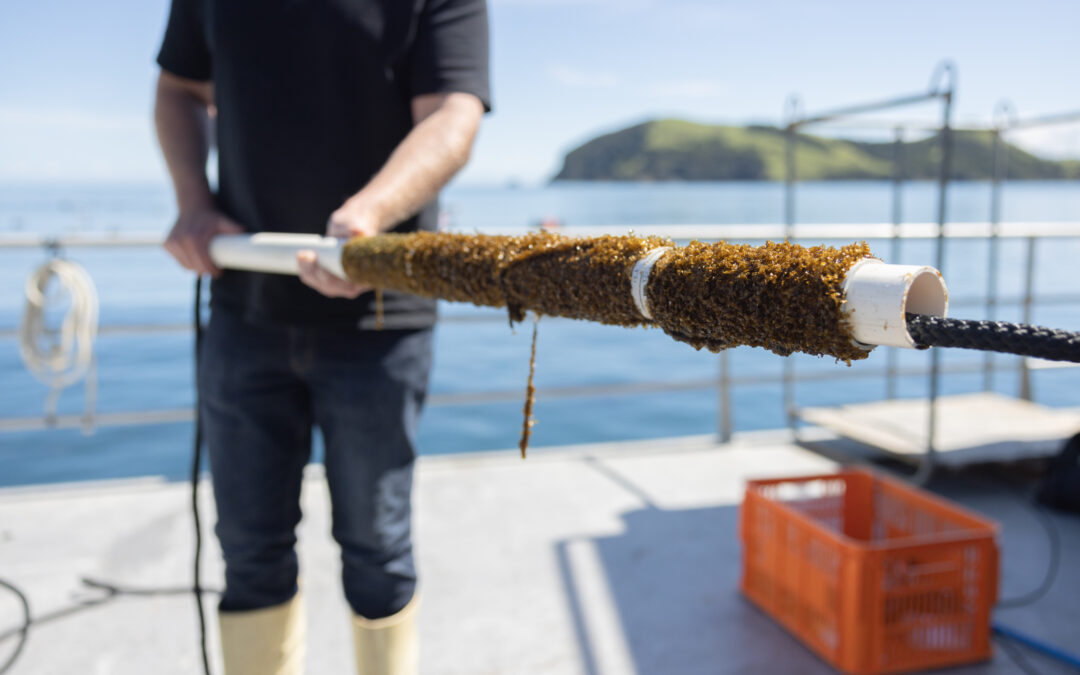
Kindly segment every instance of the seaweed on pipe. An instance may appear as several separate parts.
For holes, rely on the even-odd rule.
[[[809,248],[789,243],[768,243],[762,246],[693,242],[681,248],[661,237],[611,236],[575,238],[549,233],[510,236],[417,233],[358,238],[346,243],[341,260],[348,276],[356,282],[433,298],[507,308],[512,321],[522,321],[526,311],[624,326],[656,325],[674,338],[714,352],[741,345],[762,347],[785,356],[797,351],[849,361],[866,358],[867,352],[855,346],[844,319],[842,284],[849,267],[871,254],[865,242],[837,248],[821,246]],[[652,319],[645,318],[636,307],[630,287],[635,263],[659,247],[673,247],[657,260],[648,279],[646,298]]]

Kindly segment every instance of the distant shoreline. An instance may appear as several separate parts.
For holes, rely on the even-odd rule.
[[[593,138],[567,153],[553,183],[564,180],[663,181],[734,180],[785,180],[788,171],[789,137],[784,129],[765,125],[737,126],[700,124],[678,119],[662,119],[639,124]],[[794,176],[800,180],[891,180],[897,174],[902,179],[936,180],[941,170],[940,133],[904,142],[872,142],[797,133],[794,139]],[[992,180],[997,152],[992,131],[953,130],[950,180]],[[1053,160],[1039,157],[1007,142],[1002,145],[1006,156],[1005,177],[1020,180],[1080,180],[1080,159]]]

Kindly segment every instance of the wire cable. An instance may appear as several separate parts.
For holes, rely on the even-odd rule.
[[[125,596],[145,598],[152,597],[186,595],[191,593],[191,587],[144,588],[128,587],[83,577],[80,582],[86,587],[105,592],[101,596],[81,599],[73,603],[39,615],[32,615],[26,595],[12,583],[0,579],[0,586],[10,590],[22,604],[24,617],[22,625],[0,632],[0,644],[18,634],[20,642],[0,668],[0,675],[8,672],[18,658],[29,635],[30,629],[98,607]],[[201,593],[220,595],[222,591],[215,589],[202,589]]]
[[[1048,594],[1052,588],[1060,571],[1062,551],[1061,536],[1050,512],[1032,496],[1031,492],[1013,478],[998,471],[986,471],[983,475],[1006,488],[1027,506],[1046,534],[1048,545],[1048,556],[1047,569],[1038,585],[1028,592],[1009,598],[1000,599],[995,606],[1000,609],[1012,609],[1026,606],[1036,603]]]
[[[1030,500],[1032,511],[1040,522],[1047,534],[1049,545],[1049,560],[1046,572],[1041,583],[1029,592],[1010,598],[999,600],[997,607],[1001,609],[1019,608],[1033,604],[1047,595],[1053,586],[1060,570],[1061,556],[1061,543],[1060,534],[1050,515],[1043,507],[1033,500]]]
[[[194,347],[195,381],[196,387],[194,445],[192,454],[191,477],[191,503],[194,531],[193,576],[193,585],[191,590],[196,604],[199,632],[199,642],[204,675],[211,675],[207,645],[206,617],[202,601],[201,572],[202,531],[198,497],[199,482],[202,454],[203,437],[200,410],[199,364],[203,334],[201,315],[202,277],[197,275],[195,284],[193,317],[195,334]]]
[[[24,287],[25,307],[19,330],[19,352],[24,363],[35,378],[51,389],[45,407],[46,419],[55,420],[59,397],[63,390],[85,379],[86,402],[83,419],[84,431],[88,433],[93,429],[93,415],[96,403],[96,361],[93,349],[98,327],[99,305],[96,289],[88,273],[77,263],[59,258],[53,258],[36,269],[28,278]],[[60,327],[49,326],[48,315],[67,304]]]
[[[29,636],[29,632],[32,622],[29,602],[25,594],[17,587],[13,584],[0,578],[0,586],[8,590],[15,595],[21,605],[23,614],[23,621],[22,626],[15,631],[20,636],[13,651],[3,663],[0,667],[0,675],[7,673],[19,657],[26,644]]]
[[[938,347],[950,347],[999,352],[1058,361],[1080,363],[1080,333],[1038,326],[997,321],[984,321],[956,319],[908,313],[906,319],[908,332],[919,348]]]

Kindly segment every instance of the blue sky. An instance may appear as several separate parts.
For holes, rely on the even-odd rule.
[[[1023,116],[1080,109],[1080,65],[1075,34],[1080,22],[1080,3],[1072,0],[1005,2],[978,0],[879,2],[868,1],[580,0],[491,0],[493,79],[496,112],[486,120],[471,166],[459,180],[464,183],[540,182],[556,171],[563,153],[594,134],[650,118],[674,116],[709,122],[778,122],[785,97],[799,91],[809,111],[924,89],[937,61],[950,57],[959,67],[957,115],[960,122],[988,123],[996,102],[1007,96]],[[167,11],[167,0],[4,0],[0,5],[0,180],[160,181],[164,175],[149,121],[156,49]],[[1080,130],[1075,127],[1018,136],[1017,140],[1045,153],[1080,156]],[[930,119],[935,109],[923,107],[903,116]]]

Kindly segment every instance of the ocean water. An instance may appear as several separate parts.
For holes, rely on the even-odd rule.
[[[630,330],[545,317],[540,324],[536,377],[539,388],[532,451],[541,454],[547,446],[710,433],[717,429],[717,391],[706,387],[665,393],[577,397],[545,396],[545,390],[569,386],[705,381],[718,376],[718,357],[676,343],[656,330]],[[702,184],[572,184],[530,188],[452,187],[442,201],[454,229],[521,230],[552,216],[568,224],[778,223],[782,218],[782,186],[772,183],[710,183]],[[429,406],[422,423],[419,448],[427,455],[512,448],[519,437],[531,329],[528,324],[511,330],[501,312],[460,305],[443,305],[446,317],[487,317],[490,321],[445,322],[438,327],[432,394],[510,392],[505,402]],[[78,430],[0,433],[0,485],[159,475],[178,480],[186,475],[192,434],[189,423],[102,428],[87,436]],[[174,215],[170,194],[164,185],[8,185],[0,185],[0,232],[67,233],[89,231],[165,232]],[[149,335],[106,335],[98,338],[99,411],[151,410],[192,405],[192,333],[174,332]],[[159,249],[77,249],[67,253],[90,271],[101,295],[101,324],[182,324],[191,320],[192,279]],[[796,206],[800,222],[885,222],[891,217],[889,183],[802,183]],[[982,319],[988,245],[985,240],[949,241],[944,269],[953,301],[951,315]],[[1009,183],[1004,190],[1004,220],[1080,220],[1080,183]],[[47,391],[22,367],[15,338],[0,336],[0,418],[41,415]],[[13,330],[21,319],[24,279],[46,256],[44,251],[0,249],[0,330]],[[1040,294],[1077,293],[1075,261],[1080,258],[1080,240],[1046,240],[1039,245],[1035,287]],[[784,421],[779,382],[737,388],[734,392],[735,431],[783,427]],[[799,405],[840,403],[881,398],[886,390],[882,377],[801,383],[796,390]],[[1080,369],[1036,371],[1033,384],[1036,401],[1053,406],[1080,406]],[[959,182],[951,187],[949,216],[953,221],[980,221],[988,218],[989,185]],[[784,359],[759,349],[740,348],[729,353],[732,375],[779,376]],[[1004,244],[998,274],[1000,294],[1015,299],[1022,293],[1024,251],[1019,241]],[[904,191],[903,210],[906,221],[933,221],[936,207],[935,186],[913,182]],[[1036,309],[1034,322],[1080,331],[1080,305],[1045,304]],[[930,242],[906,241],[896,262],[933,264]],[[981,374],[946,375],[943,391],[957,393],[982,389]],[[840,371],[849,368],[830,359],[794,356],[798,371]],[[901,378],[899,396],[925,396],[926,377]],[[83,409],[80,386],[62,395],[59,411],[73,414]],[[945,364],[981,364],[980,353],[946,350]],[[997,374],[993,388],[1008,395],[1018,392],[1015,371]],[[928,364],[926,352],[900,351],[901,367]],[[883,368],[886,350],[879,349],[852,370]],[[1005,303],[999,310],[1000,319],[1020,320],[1019,306]],[[888,258],[887,242],[870,242],[876,253]],[[999,357],[999,364],[1015,364],[1013,357]]]

